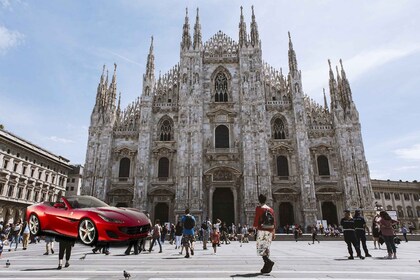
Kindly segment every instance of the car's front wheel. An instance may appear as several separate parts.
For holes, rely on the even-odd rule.
[[[41,232],[41,226],[39,218],[36,214],[32,213],[29,218],[29,229],[31,234],[35,236],[40,234]]]
[[[92,220],[86,218],[81,221],[78,228],[78,232],[79,238],[82,243],[86,245],[91,245],[95,243],[97,239],[97,231],[95,226]]]

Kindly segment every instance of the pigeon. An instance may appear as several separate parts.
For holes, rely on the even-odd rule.
[[[123,273],[123,277],[124,275],[125,279],[129,279],[131,276],[128,272],[124,270]]]
[[[10,265],[10,261],[8,259],[6,262],[6,267],[7,269]]]
[[[309,243],[308,241],[308,245],[312,245]]]
[[[87,254],[86,252],[81,258],[80,256],[80,260],[84,260],[86,258]]]

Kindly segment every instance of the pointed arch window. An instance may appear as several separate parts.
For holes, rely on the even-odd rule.
[[[286,156],[278,156],[277,159],[277,176],[281,177],[281,179],[288,179],[289,174],[288,161],[288,160]]]
[[[130,174],[130,159],[125,157],[120,160],[119,171],[119,180],[122,181],[126,181]]]
[[[272,129],[272,134],[274,139],[286,139],[286,135],[284,123],[280,118],[278,118],[273,122]]]
[[[229,129],[224,125],[220,125],[216,127],[215,132],[215,148],[228,148],[230,147],[229,142]]]
[[[215,102],[227,102],[228,100],[228,81],[226,75],[223,73],[218,73],[215,78],[215,94],[214,98]]]
[[[318,170],[318,174],[321,176],[330,176],[330,172],[328,159],[326,156],[322,155],[321,155],[317,157]]]
[[[169,177],[169,159],[165,157],[163,157],[159,159],[158,168],[158,178],[162,179],[163,178],[165,179]]]
[[[170,141],[173,139],[172,128],[173,128],[172,124],[169,120],[165,120],[161,123],[160,130],[160,141]]]

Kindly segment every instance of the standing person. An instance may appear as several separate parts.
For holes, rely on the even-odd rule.
[[[213,254],[216,254],[217,248],[217,246],[220,242],[220,235],[218,231],[217,231],[215,227],[214,226],[212,232],[210,236],[213,249]]]
[[[372,227],[372,236],[374,244],[374,249],[380,249],[380,244],[379,240],[380,234],[380,228],[378,223],[380,216],[378,212],[377,215],[373,218]],[[377,246],[376,244],[378,244],[378,248]]]
[[[261,193],[258,197],[259,203],[260,205],[256,207],[254,220],[253,227],[257,229],[256,241],[257,251],[258,255],[262,256],[264,263],[261,273],[271,273],[274,262],[269,259],[270,253],[270,247],[271,243],[275,238],[275,231],[276,225],[274,217],[274,210],[266,204],[266,196]]]
[[[344,239],[347,244],[348,250],[348,251],[350,255],[347,259],[354,259],[353,255],[352,244],[355,248],[357,253],[357,257],[361,258],[359,259],[364,259],[364,258],[361,254],[360,246],[359,245],[356,238],[354,221],[352,217],[351,216],[350,210],[345,210],[344,213],[344,217],[341,219],[341,223],[340,223],[343,228]]]
[[[175,249],[177,249],[181,247],[181,241],[183,228],[180,221],[178,221],[175,227],[175,242],[176,246]]]
[[[408,243],[407,234],[407,229],[405,225],[406,224],[403,224],[401,230],[402,233],[406,243],[407,241]]]
[[[393,225],[398,223],[398,221],[392,220],[388,213],[386,211],[382,211],[378,214],[380,214],[380,218],[378,221],[378,223],[380,227],[381,234],[384,240],[387,247],[388,256],[383,257],[389,259],[393,258],[395,259],[397,258],[396,253],[396,248],[394,240],[394,232]]]
[[[14,249],[16,252],[19,242],[19,238],[21,230],[22,230],[21,219],[20,219],[16,222],[18,223],[13,224],[11,228],[11,239],[9,251],[13,250],[12,249],[12,244],[15,243],[15,249]]]
[[[23,224],[22,229],[22,238],[23,250],[26,250],[28,245],[30,234],[29,225],[27,221],[26,220]]]
[[[312,232],[312,242],[313,240],[312,244],[314,244],[315,240],[319,243],[321,242],[317,239],[317,233],[318,231],[316,225],[313,225],[311,230]]]
[[[45,251],[44,255],[49,255],[50,250],[52,255],[53,253],[54,255],[54,251],[53,249],[55,237],[52,235],[47,235],[45,236],[46,248],[46,253]]]
[[[160,236],[161,238],[161,231],[160,220],[158,219],[156,219],[154,229],[153,227],[152,240],[150,244],[149,251],[150,252],[151,252],[155,242],[157,241],[159,245],[160,250],[159,253],[162,253],[162,248],[161,241]]]
[[[189,210],[188,207],[185,211],[185,215],[182,217],[181,221],[183,224],[183,233],[182,244],[186,251],[185,259],[190,257],[189,250],[191,251],[191,255],[194,255],[194,227],[196,223],[196,222],[195,218],[191,215]]]
[[[70,266],[69,262],[71,255],[71,250],[75,243],[75,239],[69,238],[62,236],[57,236],[55,240],[59,242],[59,264],[57,268],[58,270],[62,269],[64,253],[65,255],[66,262],[64,266],[66,268]]]
[[[230,242],[228,238],[228,229],[225,222],[223,222],[221,228],[220,227],[221,235],[221,239],[223,243],[223,239],[225,242],[225,244],[230,244]]]
[[[362,243],[362,247],[365,253],[365,257],[372,257],[369,253],[368,249],[366,245],[366,230],[365,232],[366,226],[366,222],[364,218],[361,214],[361,210],[355,210],[354,219],[353,217],[355,227],[355,231],[358,244],[360,248],[360,242]]]

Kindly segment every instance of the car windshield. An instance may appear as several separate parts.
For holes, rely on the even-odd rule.
[[[109,205],[108,205],[102,201],[94,197],[88,196],[73,196],[71,197],[66,197],[66,199],[69,203],[70,205],[73,209],[84,208],[90,208],[105,207],[109,207]]]

